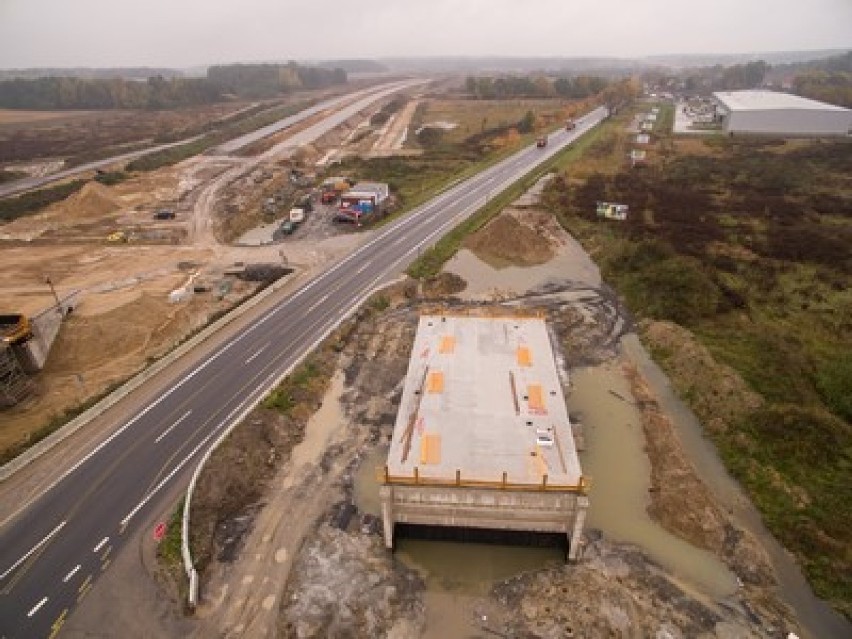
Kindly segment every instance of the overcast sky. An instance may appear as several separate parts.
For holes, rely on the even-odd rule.
[[[672,53],[743,53],[852,47],[852,0],[271,0],[0,0],[0,67],[125,66],[181,67],[222,62],[356,57],[464,55],[553,56],[637,56]]]

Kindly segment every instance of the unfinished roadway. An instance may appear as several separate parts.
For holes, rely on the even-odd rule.
[[[146,391],[151,400],[138,407],[131,419],[113,425],[112,433],[46,489],[0,521],[0,637],[43,637],[58,629],[144,519],[146,510],[163,506],[172,493],[187,480],[188,472],[207,447],[230,425],[242,419],[296,363],[360,305],[374,289],[398,276],[422,251],[504,189],[602,121],[607,113],[602,107],[578,120],[576,130],[552,133],[547,149],[528,147],[453,187],[384,228],[374,238],[260,315],[245,331],[211,349],[207,354]]]

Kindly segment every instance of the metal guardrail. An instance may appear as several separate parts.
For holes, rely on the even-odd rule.
[[[387,466],[377,467],[376,477],[379,483],[383,485],[415,486],[426,487],[492,489],[513,492],[569,492],[586,495],[591,485],[591,479],[581,475],[578,484],[550,483],[547,474],[542,475],[541,482],[532,483],[508,482],[507,472],[503,472],[501,480],[468,479],[462,478],[460,470],[456,470],[455,479],[428,477],[420,476],[418,467],[414,467],[412,475],[391,475]]]

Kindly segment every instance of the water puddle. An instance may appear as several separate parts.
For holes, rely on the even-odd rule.
[[[360,512],[370,514],[381,518],[381,506],[377,476],[378,469],[383,468],[387,461],[388,446],[380,446],[369,452],[361,461],[355,473],[353,482],[354,502]]]
[[[427,617],[422,639],[442,639],[446,637],[477,636],[481,628],[477,622],[475,608],[478,599],[486,597],[492,586],[498,582],[527,571],[538,570],[548,566],[564,564],[564,550],[556,547],[545,548],[450,542],[440,542],[411,539],[399,539],[395,557],[408,567],[418,570],[426,584],[424,599]]]
[[[545,264],[527,267],[507,266],[496,268],[481,260],[471,250],[461,249],[446,265],[444,270],[457,274],[467,282],[467,288],[459,295],[464,299],[477,299],[497,293],[508,295],[517,295],[551,282],[569,280],[599,287],[601,281],[599,270],[574,239],[566,236],[565,245],[559,247],[557,255]]]
[[[426,612],[426,622],[423,639],[442,639],[446,637],[473,636],[482,629],[476,623],[475,605],[479,599],[486,596],[495,583],[526,571],[538,570],[551,565],[564,565],[565,548],[553,547],[534,547],[398,538],[395,559],[419,572],[427,587],[423,595]],[[387,447],[380,447],[363,458],[354,478],[354,500],[359,511],[380,516],[380,504],[376,470],[386,463]]]
[[[666,531],[650,519],[646,511],[650,481],[650,462],[644,450],[645,442],[640,413],[633,405],[628,383],[617,364],[608,364],[576,371],[572,375],[572,389],[568,402],[570,413],[581,415],[587,450],[580,455],[584,473],[592,477],[587,527],[601,529],[608,537],[640,546],[656,561],[679,579],[714,597],[720,598],[729,595],[737,589],[736,579],[723,563],[710,553],[697,548]]]
[[[283,488],[288,488],[296,484],[296,479],[301,477],[301,469],[316,465],[321,459],[326,449],[341,434],[345,421],[340,400],[344,385],[344,376],[342,372],[337,372],[332,378],[328,389],[325,394],[321,407],[312,415],[307,424],[304,439],[292,449],[290,462],[292,469],[287,475],[283,483]]]

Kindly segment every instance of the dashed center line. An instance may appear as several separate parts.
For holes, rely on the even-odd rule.
[[[323,303],[327,301],[329,297],[329,295],[327,294],[321,298],[311,306],[309,307],[308,312],[309,313],[313,312],[315,309]]]
[[[192,411],[188,410],[187,412],[168,428],[155,439],[155,443],[158,443],[164,438],[178,425],[183,421],[190,415]]]
[[[34,606],[27,614],[27,617],[31,617],[37,613],[39,609],[40,609],[45,605],[48,600],[48,597],[44,597],[41,601]]]
[[[247,359],[245,360],[245,364],[249,363],[259,356],[269,345],[269,343],[267,343],[259,349],[252,355]]]
[[[109,537],[105,537],[94,547],[93,551],[94,553],[98,553],[108,542],[109,541]]]
[[[81,569],[81,565],[79,564],[71,570],[63,579],[63,583],[68,583],[69,580]]]

